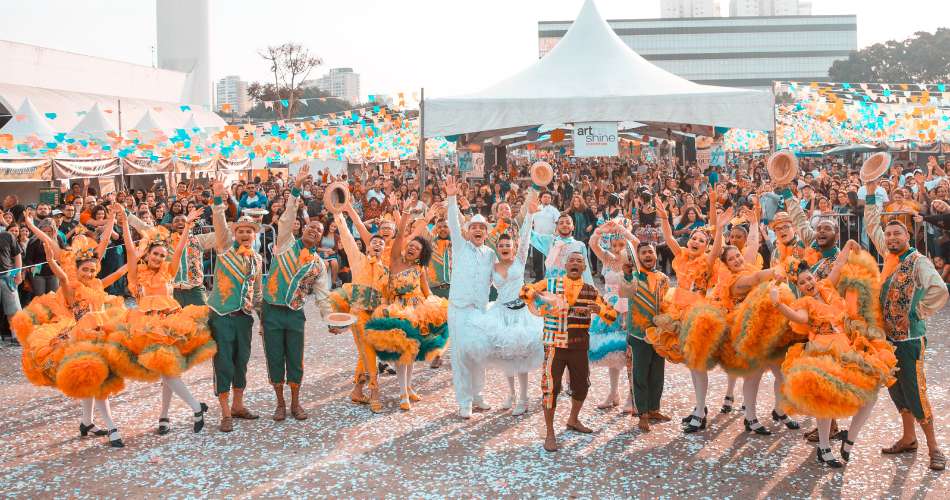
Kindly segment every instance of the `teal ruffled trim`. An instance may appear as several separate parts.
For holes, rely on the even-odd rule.
[[[414,327],[410,321],[402,318],[375,318],[366,323],[366,331],[374,330],[385,331],[396,329],[401,330],[408,339],[418,342],[420,347],[415,361],[424,361],[429,352],[444,349],[448,341],[448,331],[447,324],[435,325],[430,325],[428,335],[422,335],[418,329]],[[400,358],[401,353],[390,351],[377,351],[377,357],[384,361],[394,362]]]

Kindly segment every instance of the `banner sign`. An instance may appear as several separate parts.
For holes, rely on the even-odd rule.
[[[177,165],[177,170],[179,173],[198,172],[211,172],[215,170],[217,166],[217,158],[213,156],[194,161],[187,159],[179,158],[176,163]]]
[[[53,159],[53,167],[54,173],[57,179],[94,178],[121,174],[121,170],[119,158],[115,157],[108,158],[58,159]]]
[[[485,169],[485,153],[471,153],[471,169],[465,173],[465,178],[483,178]]]
[[[709,165],[720,167],[726,167],[725,153],[725,149],[721,143],[715,143],[710,149],[710,158]]]
[[[0,182],[10,182],[33,181],[39,182],[52,180],[52,161],[47,158],[5,158],[0,160]]]
[[[574,157],[616,157],[619,153],[619,137],[616,122],[585,122],[573,124],[574,153]]]
[[[158,174],[175,172],[175,163],[172,158],[162,158],[157,161],[153,161],[147,157],[137,157],[127,156],[121,159],[125,175]]]
[[[240,159],[222,158],[217,159],[217,166],[218,170],[227,171],[242,171],[251,169],[251,158],[245,157]]]
[[[704,171],[708,169],[711,161],[711,148],[696,148],[696,163],[699,168]]]
[[[461,173],[466,173],[472,171],[473,167],[473,153],[470,151],[463,151],[458,151],[458,171]]]

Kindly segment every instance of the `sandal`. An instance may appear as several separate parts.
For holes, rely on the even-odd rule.
[[[918,446],[916,441],[906,444],[904,444],[899,441],[890,447],[882,449],[881,452],[882,454],[893,455],[905,453],[912,453],[916,452]]]
[[[930,453],[930,460],[929,469],[936,471],[941,471],[945,470],[946,464],[946,458],[940,450],[936,450]]]
[[[251,413],[247,408],[242,408],[239,410],[233,410],[232,408],[231,415],[233,418],[249,420],[255,420],[259,418],[259,415]]]

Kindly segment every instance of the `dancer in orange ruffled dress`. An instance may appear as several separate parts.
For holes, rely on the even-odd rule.
[[[182,308],[173,295],[173,282],[189,238],[180,237],[170,259],[168,244],[171,235],[162,227],[145,230],[137,248],[132,236],[128,219],[124,213],[120,213],[127,259],[129,289],[137,304],[136,309],[129,310],[125,324],[110,335],[110,357],[120,373],[129,378],[146,381],[162,379],[161,409],[157,433],[163,435],[171,431],[168,415],[172,394],[179,396],[193,411],[193,432],[199,432],[203,427],[207,405],[196,400],[180,377],[184,371],[214,356],[216,346],[208,327],[209,309],[205,306],[190,305]],[[182,235],[187,235],[203,211],[199,209],[189,212]]]
[[[122,437],[113,421],[107,398],[123,389],[124,381],[113,369],[107,358],[104,347],[108,333],[124,317],[125,311],[122,299],[105,293],[104,289],[119,279],[126,272],[123,267],[102,280],[97,278],[101,259],[105,252],[114,226],[115,214],[113,210],[98,242],[82,234],[77,235],[68,249],[61,250],[57,242],[33,224],[31,213],[25,213],[26,224],[44,244],[46,255],[51,257],[47,263],[60,282],[59,290],[35,298],[30,305],[15,315],[11,325],[23,347],[22,362],[25,375],[35,385],[56,387],[66,396],[82,400],[80,435],[108,436],[112,447],[123,447]],[[107,430],[99,429],[92,421],[94,407],[105,421]]]
[[[782,369],[785,379],[783,392],[790,410],[817,417],[818,423],[819,445],[816,459],[821,463],[837,469],[843,465],[830,450],[831,419],[852,416],[850,425],[840,450],[843,460],[848,461],[854,441],[870,414],[881,386],[893,384],[893,372],[897,363],[893,347],[886,340],[881,329],[869,324],[852,312],[836,288],[850,254],[860,249],[856,242],[849,240],[839,256],[827,278],[819,281],[806,262],[801,264],[795,281],[801,297],[788,304],[782,302],[778,289],[771,289],[770,298],[795,331],[808,337],[808,344],[795,344],[787,353]]]
[[[682,359],[690,370],[694,388],[696,405],[691,415],[684,420],[684,432],[692,433],[705,428],[707,419],[706,396],[708,388],[708,370],[715,364],[715,355],[725,337],[726,329],[725,318],[721,308],[709,303],[705,296],[714,283],[714,263],[721,250],[723,237],[722,228],[717,226],[719,219],[728,220],[731,213],[717,214],[716,193],[712,190],[709,194],[709,219],[712,229],[700,228],[693,230],[686,245],[682,248],[673,237],[667,210],[662,201],[656,199],[656,210],[666,242],[674,256],[672,265],[677,277],[677,287],[672,290],[672,301],[667,309],[674,326]],[[659,318],[657,330],[649,330],[648,340],[655,345],[671,344],[660,337],[670,336],[670,330],[660,325],[670,321]],[[673,357],[668,359],[677,362]]]

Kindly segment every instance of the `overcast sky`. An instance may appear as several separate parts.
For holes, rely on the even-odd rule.
[[[428,94],[446,95],[474,91],[491,84],[534,62],[538,58],[537,21],[573,20],[584,0],[310,0],[211,0],[212,77],[236,74],[249,81],[267,79],[267,65],[256,55],[259,48],[292,40],[306,45],[326,61],[317,74],[331,67],[348,66],[361,74],[362,95],[411,91],[425,86]],[[0,20],[0,38],[151,66],[156,27],[154,0],[6,0]],[[813,0],[813,14],[858,14],[858,47],[892,39],[903,39],[920,30],[933,31],[941,24],[950,26],[950,2],[943,0]],[[659,17],[659,0],[596,0],[601,13],[609,19]],[[722,12],[728,12],[728,0],[721,0]]]

